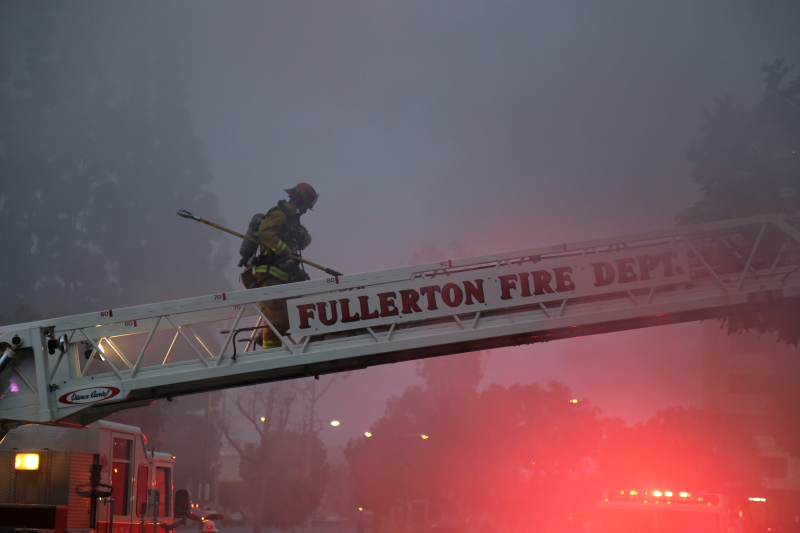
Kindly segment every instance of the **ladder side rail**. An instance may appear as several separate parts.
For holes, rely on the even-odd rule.
[[[158,328],[159,316],[165,316],[171,322],[168,315],[152,315],[154,310],[162,312],[166,309],[182,309],[173,315],[176,321],[170,324],[176,331],[176,336],[181,335],[195,352],[205,367],[211,366],[182,331],[182,325],[190,325],[232,318],[232,305],[243,305],[242,301],[247,300],[256,313],[263,316],[255,303],[267,299],[274,298],[277,292],[282,297],[292,294],[298,295],[327,293],[332,291],[342,291],[348,288],[345,284],[326,284],[316,284],[312,287],[297,284],[229,293],[233,298],[226,300],[226,295],[222,294],[222,301],[218,301],[217,295],[118,310],[115,317],[103,318],[102,323],[97,325],[96,314],[92,314],[93,319],[91,323],[96,327],[76,328],[70,330],[72,338],[78,328],[94,348],[92,355],[82,373],[84,376],[95,355],[99,355],[110,367],[113,373],[119,380],[123,379],[122,374],[104,354],[95,339],[110,338],[108,327],[128,318],[120,311],[130,311],[147,307],[145,319],[153,319],[156,323],[150,334]],[[628,249],[637,242],[642,243],[646,247],[645,241],[669,237],[673,238],[677,237],[691,247],[690,239],[701,239],[713,237],[714,232],[744,229],[760,224],[759,236],[741,273],[734,279],[723,280],[713,267],[705,259],[700,250],[694,250],[697,257],[703,264],[703,271],[710,273],[716,280],[723,292],[728,292],[728,284],[738,282],[738,288],[749,295],[751,291],[743,289],[748,285],[748,271],[752,271],[751,264],[767,225],[772,224],[785,236],[796,244],[800,242],[800,232],[789,224],[798,220],[774,215],[765,216],[708,224],[674,230],[666,230],[622,238],[607,239],[588,242],[583,251],[591,250],[598,251],[604,246],[617,249]],[[509,266],[514,261],[522,263],[533,258],[537,255],[528,251],[466,259],[459,261],[448,261],[447,267],[441,264],[422,265],[422,267],[433,266],[430,270],[420,270],[420,266],[393,269],[394,272],[410,272],[424,275],[427,271],[432,279],[440,274],[449,275],[452,269],[461,268],[482,268],[479,261],[484,260],[494,261],[496,267],[503,265]],[[50,371],[50,360],[46,352],[46,340],[40,332],[34,336],[40,339],[39,344],[33,340],[35,327],[29,327],[28,331],[34,355],[39,394],[43,391],[49,391],[54,376],[63,356],[60,354],[52,371]],[[776,256],[769,271],[764,276],[785,275],[779,287],[797,289],[794,283],[787,284],[787,276],[798,269],[787,267],[777,268],[780,257]],[[564,310],[571,308],[567,304],[568,299],[559,300],[561,307],[555,317],[551,315],[544,303],[537,303],[538,312],[550,318],[560,318],[569,314]],[[52,407],[47,400],[39,397],[40,418],[52,412]],[[545,256],[549,253],[559,255],[576,250],[565,246],[558,250],[537,249]],[[312,353],[318,341],[303,340],[302,353]],[[387,283],[387,277],[378,272],[370,279],[376,285]],[[642,303],[631,293],[627,295],[634,305],[638,307]],[[457,326],[463,331],[467,330],[456,315]],[[373,341],[378,337],[373,330],[366,329]],[[653,287],[646,299],[649,304],[655,292]],[[295,353],[284,339],[284,348],[290,353]],[[136,365],[138,371],[146,347],[145,346]],[[151,328],[147,325],[132,333],[145,332]],[[370,276],[355,275],[365,283]],[[782,254],[787,246],[785,242],[777,254]],[[39,323],[29,323],[10,327],[15,328]],[[134,379],[136,372],[131,371],[128,380]],[[477,325],[478,312],[472,330]],[[762,283],[767,280],[760,278],[756,280]],[[115,346],[109,342],[113,349],[119,353]],[[54,321],[40,321],[50,324]],[[213,366],[220,366],[220,360]],[[80,378],[74,378],[67,381],[75,381]],[[355,326],[351,329],[364,329]],[[291,339],[292,344],[297,344]]]
[[[267,299],[274,294],[282,298],[291,298],[318,292],[325,292],[325,288],[330,288],[332,277],[320,280],[310,280],[302,283],[239,291],[118,309],[73,316],[0,327],[0,337],[13,330],[56,325],[59,330],[74,329],[153,317],[159,314],[175,314],[195,310],[201,311],[217,307],[225,307],[229,298],[243,304]],[[780,215],[760,215],[752,217],[716,222],[595,240],[448,261],[451,269],[484,263],[513,260],[523,257],[546,256],[553,253],[667,238],[677,236],[698,236],[716,231],[728,230],[761,224],[772,224],[800,243],[800,232],[791,226],[787,220],[796,221]],[[442,268],[441,263],[432,263],[366,273],[348,275],[335,278],[336,289],[352,288],[366,284],[377,284],[403,280],[415,273],[435,271]]]
[[[654,240],[665,239],[676,236],[691,237],[698,237],[711,233],[764,224],[773,224],[800,244],[800,232],[788,224],[787,220],[800,221],[800,217],[785,217],[784,215],[768,214],[729,220],[683,226],[675,228],[587,241],[582,241],[518,252],[512,252],[495,254],[462,259],[451,260],[453,267],[467,266],[471,263],[502,261],[515,259],[522,255],[539,255],[544,256],[549,253],[579,250],[617,245],[621,243],[633,243]]]
[[[476,328],[462,330],[455,322],[449,322],[447,326],[435,324],[397,330],[391,340],[396,341],[414,339],[418,349],[427,349],[424,343],[440,344],[438,338],[449,335],[454,331],[481,331],[482,338],[495,336],[501,331],[492,328],[511,326],[525,326],[529,331],[557,327],[577,327],[616,320],[635,318],[651,319],[659,311],[674,313],[684,311],[693,311],[700,307],[713,305],[717,306],[747,303],[754,288],[752,280],[747,280],[744,292],[735,295],[723,294],[717,284],[708,279],[690,292],[695,295],[690,299],[680,292],[666,292],[658,296],[659,302],[651,306],[646,312],[623,293],[618,293],[619,299],[608,298],[586,303],[567,306],[563,317],[547,318],[541,310],[522,309],[510,311],[501,316],[492,316],[478,323]],[[169,388],[169,382],[175,384],[191,382],[191,375],[207,374],[197,360],[172,364],[162,369],[142,369],[147,375],[130,384],[129,392],[142,391],[154,385]],[[363,335],[340,342],[325,342],[306,344],[304,356],[322,357],[317,363],[325,360],[322,354],[328,353],[335,357],[342,357],[341,353],[337,354],[336,346],[357,345],[363,350],[382,345],[372,356],[383,351],[389,337],[377,343],[371,335]],[[218,368],[229,376],[249,371],[242,363],[268,362],[278,373],[282,367],[293,367],[298,364],[285,358],[298,356],[276,356],[263,351],[253,352],[242,358],[235,365],[229,364]],[[766,289],[771,290],[786,285],[800,294],[800,279],[788,284],[777,275]],[[102,376],[94,376],[96,384],[114,380],[114,375],[110,373]],[[528,320],[520,319],[528,313]],[[536,325],[537,321],[550,323]],[[438,318],[435,322],[444,322]]]
[[[646,299],[649,301],[652,297],[654,293],[655,287],[652,287]],[[563,311],[564,307],[566,304],[567,300],[563,300],[561,304],[561,308],[559,310],[559,316]],[[632,299],[632,301],[637,302],[636,297],[632,294],[628,293]],[[724,283],[718,279],[718,280],[724,288]],[[544,313],[548,313],[547,309],[543,308]],[[217,365],[221,364],[221,360],[218,360]],[[711,270],[709,266],[708,270]],[[455,320],[458,320],[457,316]],[[177,332],[176,335],[177,337]],[[306,344],[308,343],[303,343]]]
[[[650,306],[646,312],[625,296],[614,301],[586,303],[582,306],[566,307],[569,311],[561,318],[546,318],[542,312],[533,313],[530,309],[509,313],[505,316],[489,317],[474,329],[461,329],[456,322],[439,320],[439,324],[397,330],[389,343],[388,337],[376,342],[371,334],[308,345],[306,353],[291,355],[281,353],[267,357],[264,352],[250,352],[233,364],[211,369],[219,373],[211,374],[195,364],[183,372],[176,367],[160,375],[154,374],[141,383],[142,390],[174,384],[177,389],[204,374],[206,379],[235,379],[236,374],[245,377],[252,372],[273,372],[264,380],[286,379],[286,372],[301,372],[301,367],[335,361],[351,360],[361,357],[372,357],[385,353],[430,349],[435,346],[482,341],[498,336],[518,335],[520,343],[533,342],[551,337],[564,338],[563,332],[575,327],[588,327],[632,319],[650,320],[653,324],[680,321],[661,318],[706,309],[714,310],[733,305],[745,305],[749,303],[748,288],[743,293],[725,294],[710,279],[697,298],[687,299],[675,294],[664,293],[664,301]],[[547,333],[554,328],[562,333]]]
[[[560,305],[558,316],[563,315],[568,299],[559,299],[554,302]],[[625,291],[623,294],[627,295],[635,305],[641,305],[635,295],[633,295],[631,291]],[[657,287],[653,287],[648,290],[645,289],[648,302],[652,300]],[[614,294],[606,295],[594,298],[595,300],[600,299],[614,299]],[[535,304],[546,314],[550,314],[546,307],[542,310],[543,303]],[[353,326],[353,330],[362,329],[360,326]],[[480,315],[477,312],[476,318]],[[639,291],[643,291],[641,288]],[[457,316],[455,320],[458,320]]]
[[[560,305],[559,314],[562,313],[564,308],[566,304],[566,300],[560,300]],[[474,329],[477,322],[478,317],[481,315],[479,311],[475,316],[471,328]],[[540,309],[547,315],[549,314],[546,308],[543,307],[542,304],[537,304],[538,308]],[[308,349],[308,342],[310,339],[308,337],[304,343],[304,351]],[[168,351],[168,356],[172,349],[172,346],[174,346],[174,338],[173,340],[173,344],[170,345],[170,349]],[[168,358],[163,364],[165,365],[168,364]],[[93,376],[94,379],[98,378],[98,375]],[[177,338],[178,334],[177,331],[175,337]],[[173,363],[176,364],[182,364],[186,362],[180,363]],[[133,380],[133,375],[129,379]],[[456,316],[456,320],[459,321],[458,317]],[[361,329],[357,327],[353,329]],[[374,337],[374,333],[370,333]],[[197,356],[197,352],[195,348],[195,352]],[[96,350],[92,352],[96,353]]]
[[[194,321],[181,317],[191,317],[193,313],[186,313],[174,316],[173,319],[176,323],[185,324],[189,324],[196,323],[196,320]],[[725,289],[726,285],[725,284],[714,271],[714,269],[705,262],[705,269],[713,275],[724,289]],[[654,293],[655,287],[653,287],[650,292],[650,294],[646,296],[646,302],[648,304]],[[566,304],[566,300],[564,300],[561,305],[561,307],[558,312],[559,317],[563,312],[564,307]],[[696,250],[692,248],[695,252],[697,256],[701,261],[705,261],[701,254]],[[629,293],[632,300],[638,304],[638,301],[634,295]],[[544,307],[540,306],[544,313],[548,314],[550,312]],[[162,364],[168,363],[169,359],[169,351],[167,356]],[[763,234],[764,226],[762,223],[761,230],[761,234]],[[218,366],[223,361],[219,360],[215,364]],[[291,338],[289,339],[292,344],[296,344]],[[209,315],[204,322],[211,318]],[[234,308],[239,306],[238,303]],[[202,339],[198,339],[202,343]],[[225,342],[228,344],[229,340]],[[690,248],[691,246],[690,242],[689,244]],[[354,329],[358,329],[356,326]],[[207,346],[205,350],[208,350]],[[98,337],[100,334],[98,332]]]

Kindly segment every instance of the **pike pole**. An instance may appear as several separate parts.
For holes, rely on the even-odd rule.
[[[258,240],[224,227],[192,214],[185,209],[181,209],[177,213],[178,216],[204,223],[208,225],[253,243],[260,246],[267,246]],[[292,258],[297,261],[303,263],[320,270],[332,276],[342,276],[344,275],[336,271],[314,263],[296,255],[292,255]]]

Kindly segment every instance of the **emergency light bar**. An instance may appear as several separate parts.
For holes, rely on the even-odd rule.
[[[606,491],[605,502],[627,502],[642,503],[694,505],[720,505],[720,495],[703,493],[695,496],[688,492],[658,491],[660,490],[648,491],[624,490],[618,491]]]

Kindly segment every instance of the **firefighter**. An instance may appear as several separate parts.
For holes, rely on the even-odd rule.
[[[277,206],[268,211],[257,232],[257,236],[267,247],[262,246],[255,271],[255,275],[257,286],[264,287],[310,279],[299,263],[291,258],[310,244],[311,238],[307,230],[300,223],[300,216],[315,205],[318,195],[312,186],[305,183],[300,183],[291,189],[285,189],[289,196],[288,201],[279,201]],[[261,310],[282,336],[288,330],[289,324],[285,299],[277,299],[260,303]],[[281,346],[281,339],[267,326],[263,330],[262,345],[264,349]]]

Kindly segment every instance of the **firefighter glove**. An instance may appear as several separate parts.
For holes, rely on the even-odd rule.
[[[278,268],[285,270],[289,269],[295,265],[296,265],[296,261],[293,259],[287,259],[289,260],[284,260],[278,263]]]

